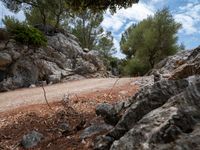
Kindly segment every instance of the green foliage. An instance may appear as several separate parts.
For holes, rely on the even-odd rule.
[[[31,26],[29,26],[25,23],[24,22],[20,22],[17,20],[15,18],[6,16],[3,20],[3,22],[5,25],[8,32],[13,36],[15,40],[23,44],[25,44],[37,46],[45,46],[47,42],[47,40],[43,33],[41,32],[37,29]]]
[[[24,11],[27,23],[31,25],[44,24],[51,24],[51,25],[54,24],[55,21],[53,19],[49,13],[50,12],[47,12],[45,13],[46,17],[45,15],[46,19],[45,17],[45,23],[44,22],[44,16],[43,18],[38,8],[33,8],[31,9],[27,9]]]
[[[184,44],[182,42],[179,46],[179,50],[185,50],[186,49]]]
[[[106,10],[108,9],[112,11],[110,12],[115,12],[117,8],[126,8],[132,6],[133,3],[136,3],[140,0],[58,0],[60,1],[45,0],[46,1],[50,3],[53,3],[54,5],[57,9],[59,13],[59,11],[58,3],[62,1],[62,7],[64,4],[68,7],[65,8],[66,11],[69,11],[69,9],[73,11],[79,12],[85,10],[90,9],[97,12]],[[1,0],[9,9],[15,11],[19,11],[23,5],[24,8],[25,6],[25,4],[30,6],[39,7],[43,4],[44,0],[6,0]]]
[[[24,10],[26,18],[26,20],[29,24],[33,25],[40,24],[47,25],[51,25],[57,28],[60,27],[61,23],[62,22],[64,18],[68,18],[69,14],[69,11],[67,11],[67,6],[68,6],[65,1],[65,0],[54,1],[50,0],[36,0],[36,3],[39,5],[35,6],[29,7]]]
[[[95,45],[94,49],[98,50],[103,58],[108,58],[108,61],[112,56],[112,55],[116,53],[116,49],[114,47],[113,38],[111,34],[111,32],[106,32],[108,33],[101,35],[103,36],[98,36],[99,38],[98,37],[98,42],[96,46]]]
[[[130,27],[127,31],[123,34],[121,42],[121,49],[124,54],[126,54],[128,59],[134,58],[135,60],[129,64],[135,64],[132,66],[136,68],[136,65],[142,66],[144,69],[143,65],[139,65],[138,62],[142,62],[151,68],[157,63],[161,60],[170,55],[172,55],[176,53],[179,48],[178,47],[177,42],[177,38],[176,33],[177,35],[178,29],[182,26],[178,23],[176,23],[172,16],[169,12],[168,9],[164,9],[159,11],[152,17],[149,17],[141,22],[135,26]],[[127,67],[127,69],[132,69],[129,67]],[[133,72],[135,71],[130,71]]]
[[[102,12],[97,14],[98,13],[94,13],[88,10],[89,11],[87,11],[80,13],[76,13],[76,15],[72,18],[66,19],[65,22],[66,20],[65,24],[69,26],[67,27],[71,32],[73,34],[79,39],[80,43],[83,48],[87,48],[90,50],[94,50],[96,46],[99,41],[99,34],[100,36],[103,32],[103,28],[100,25],[103,20],[103,14]]]
[[[136,26],[135,24],[134,24],[130,26],[122,35],[120,43],[120,49],[124,51],[123,52],[127,57],[129,60],[132,56],[132,55],[136,50],[132,42],[130,42],[130,35]]]
[[[110,66],[110,59],[112,56],[116,51],[116,49],[114,47],[113,38],[111,34],[111,32],[105,32],[102,27],[101,24],[103,20],[103,12],[95,13],[89,10],[87,10],[87,11],[79,13],[75,13],[77,14],[72,18],[68,19],[65,20],[65,24],[62,26],[68,29],[74,35],[79,39],[81,47],[84,48],[86,48],[90,50],[94,50],[98,51],[101,57],[104,61],[104,63],[107,67],[108,69]]]
[[[123,75],[126,75],[135,76],[133,75],[137,76],[141,76],[146,74],[150,68],[150,66],[149,66],[143,62],[142,62],[136,58],[134,58],[129,60],[128,60],[124,66],[123,65],[122,71],[121,71]]]

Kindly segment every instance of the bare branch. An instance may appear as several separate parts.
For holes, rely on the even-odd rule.
[[[108,97],[111,95],[114,88],[120,79],[121,78],[118,78],[113,85],[109,92],[107,96]]]
[[[53,110],[48,102],[45,89],[43,84],[42,83],[42,87],[44,95],[44,96],[46,103],[51,110]]]

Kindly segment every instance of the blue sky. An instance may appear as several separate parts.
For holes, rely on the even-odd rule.
[[[150,15],[154,15],[154,14],[158,9],[162,9],[164,7],[168,7],[170,10],[176,21],[181,23],[183,28],[179,31],[178,35],[179,39],[179,43],[184,43],[187,49],[191,49],[196,47],[200,45],[200,0],[139,0],[141,1],[137,4],[133,4],[133,6],[129,8],[125,9],[121,9],[119,10],[113,15],[110,14],[109,11],[105,14],[103,23],[102,24],[105,30],[110,31],[111,31],[114,37],[115,48],[116,47],[118,51],[119,52],[115,55],[122,58],[123,56],[120,52],[119,47],[119,43],[121,36],[125,29],[129,27],[132,23],[137,23],[142,20],[146,18]],[[1,5],[1,9],[0,13],[1,13],[0,19],[5,15],[15,15],[15,17],[21,20],[25,19],[23,12],[19,12],[18,14],[14,14],[10,12],[0,3]],[[2,23],[0,23],[0,26],[2,26]]]
[[[123,57],[123,56],[119,51],[119,43],[121,36],[121,35],[127,27],[128,27],[133,23],[137,23],[142,20],[146,18],[150,15],[154,15],[154,13],[159,9],[163,9],[161,8],[167,7],[171,10],[170,11],[177,22],[179,22],[182,24],[182,28],[179,32],[178,35],[179,39],[179,43],[184,43],[187,49],[191,49],[196,47],[200,45],[200,0],[140,0],[139,4],[134,4],[131,8],[118,10],[116,14],[112,15],[108,12],[106,13],[105,18],[102,24],[105,29],[109,31],[112,31],[114,38],[115,46],[117,47],[118,51],[117,56],[119,57]]]

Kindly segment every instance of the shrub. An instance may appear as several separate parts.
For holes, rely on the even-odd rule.
[[[16,19],[15,18],[6,16],[3,20],[3,22],[5,25],[8,32],[13,36],[16,41],[21,43],[24,44],[38,46],[45,46],[47,42],[47,40],[43,33],[37,29],[33,27],[28,25],[24,22],[20,22]]]
[[[148,71],[150,68],[150,66],[142,62],[135,58],[132,59],[128,61],[127,62],[124,68],[123,69],[123,74],[125,75],[129,75],[133,76],[131,75],[137,76],[141,76],[148,72]]]

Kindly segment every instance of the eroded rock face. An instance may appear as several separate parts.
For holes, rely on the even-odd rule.
[[[136,123],[126,134],[117,141],[113,143],[110,149],[112,150],[137,149],[160,149],[155,145],[173,144],[170,142],[176,141],[180,142],[179,136],[184,136],[187,134],[190,136],[192,136],[196,123],[199,123],[200,107],[200,79],[196,82],[189,86],[182,92],[168,99],[166,103],[160,107],[143,116],[143,118]],[[178,145],[183,148],[184,146]]]
[[[0,54],[0,67],[3,71],[5,68],[6,67],[12,62],[12,58],[8,53],[2,52]]]
[[[92,52],[84,52],[80,46],[76,38],[72,35],[65,32],[66,33],[55,33],[51,36],[47,36],[48,42],[47,47],[36,48],[34,47],[28,47],[23,45],[17,44],[14,40],[4,41],[1,42],[2,47],[0,47],[0,91],[10,90],[22,87],[28,87],[32,84],[36,85],[41,81],[47,81],[47,83],[55,83],[60,82],[66,80],[71,80],[79,78],[98,77],[106,77],[106,71],[105,67],[102,62],[97,55]]]
[[[192,75],[196,74],[200,74],[200,47],[197,47],[196,49],[185,51],[181,51],[176,54],[177,55],[171,56],[170,56],[162,61],[156,65],[155,65],[154,69],[148,74],[151,74],[155,76],[155,74],[160,76],[162,78],[177,79],[181,79],[186,78]]]
[[[186,79],[178,80],[163,80],[152,85],[147,86],[141,89],[132,99],[132,104],[127,109],[113,129],[107,134],[103,136],[98,137],[95,142],[95,149],[98,150],[104,149],[119,150],[131,150],[133,149],[138,150],[145,149],[143,150],[178,149],[188,149],[188,150],[193,148],[192,143],[198,145],[199,141],[200,143],[198,136],[200,133],[193,132],[195,131],[193,130],[200,131],[198,128],[200,123],[200,76],[195,75]],[[193,136],[195,142],[191,142]],[[187,145],[182,144],[186,142]]]

